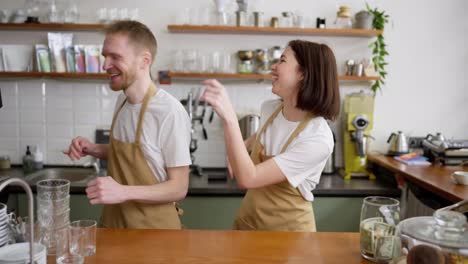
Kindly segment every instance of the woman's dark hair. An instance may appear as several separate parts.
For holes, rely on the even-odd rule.
[[[297,100],[297,107],[302,110],[307,111],[330,120],[335,120],[340,111],[340,98],[337,71],[336,60],[332,51],[327,45],[301,40],[294,40],[289,42],[288,46],[294,51],[296,60],[297,60],[301,71],[304,77],[300,84]]]

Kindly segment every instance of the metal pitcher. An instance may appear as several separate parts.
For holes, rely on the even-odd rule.
[[[242,136],[244,140],[248,138],[252,135],[256,133],[259,127],[260,123],[260,116],[255,114],[248,114],[239,120],[239,125],[241,130]]]

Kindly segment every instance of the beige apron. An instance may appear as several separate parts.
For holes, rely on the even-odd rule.
[[[116,120],[119,113],[126,101],[126,99],[116,112],[113,118],[110,135],[110,142],[108,154],[108,175],[112,176],[119,184],[126,185],[153,185],[159,183],[149,166],[140,147],[140,141],[142,130],[143,118],[150,100],[157,92],[155,86],[151,84],[146,94],[141,107],[134,143],[124,142],[113,137],[113,131]],[[157,204],[143,203],[132,201],[128,201],[120,204],[105,205],[103,211],[100,224],[104,227],[113,228],[129,228],[152,229],[181,229],[180,220],[174,203]]]
[[[234,222],[233,229],[240,230],[270,230],[293,231],[316,231],[315,220],[311,202],[304,199],[298,189],[291,186],[287,180],[279,183],[254,189],[249,189],[243,199],[236,218]],[[252,150],[251,157],[255,165],[274,157],[272,156],[266,156],[264,147],[260,142],[261,136],[283,108],[281,104],[266,122],[258,134]],[[306,127],[312,116],[308,115],[295,129],[279,153],[283,153],[296,136]]]

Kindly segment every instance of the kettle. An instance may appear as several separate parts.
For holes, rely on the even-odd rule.
[[[388,155],[393,156],[401,155],[406,154],[409,152],[409,147],[406,136],[405,136],[403,132],[399,131],[397,132],[399,133],[392,133],[386,142],[390,144],[388,152]]]
[[[239,125],[243,139],[245,140],[257,132],[258,129],[260,124],[260,116],[255,114],[248,114],[239,120]]]

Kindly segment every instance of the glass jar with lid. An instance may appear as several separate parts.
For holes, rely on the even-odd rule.
[[[341,6],[340,5],[339,10],[337,13],[337,17],[334,24],[334,27],[338,29],[348,29],[352,28],[351,11],[350,7],[346,6]]]
[[[468,213],[468,199],[454,205],[440,209],[434,212],[433,216],[414,217],[403,220],[397,227],[397,234],[399,238],[396,242],[393,263],[397,264],[404,263],[444,263],[457,264],[468,263],[468,228],[466,216],[462,213]],[[423,262],[428,259],[432,260],[429,262]]]

